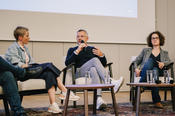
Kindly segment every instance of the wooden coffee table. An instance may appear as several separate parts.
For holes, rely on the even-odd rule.
[[[134,102],[134,106],[133,110],[136,110],[136,116],[139,116],[139,112],[140,98],[141,94],[140,96],[141,92],[140,94],[140,88],[143,87],[170,87],[171,89],[171,97],[172,103],[173,111],[175,111],[175,84],[169,84],[163,83],[159,84],[153,83],[127,83],[128,86],[132,86],[137,88],[136,93],[137,93],[136,96],[136,101]]]
[[[114,90],[113,91],[114,85],[112,84],[92,84],[88,85],[66,85],[67,91],[67,93],[64,107],[63,116],[66,116],[67,110],[69,99],[70,91],[73,90],[84,90],[84,100],[85,112],[85,116],[88,116],[88,90],[92,90],[94,91],[93,106],[93,114],[96,114],[96,107],[97,93],[97,89],[109,88],[111,89],[111,93],[113,104],[113,105],[115,116],[118,116],[118,110],[115,97]]]

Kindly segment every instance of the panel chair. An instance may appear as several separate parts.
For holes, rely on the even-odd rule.
[[[135,76],[135,72],[134,63],[131,63],[130,68],[129,66],[130,76],[130,83],[131,83],[135,82],[135,78],[138,78],[136,77]],[[131,87],[130,90],[130,101],[133,105],[134,104],[136,92],[136,88],[135,87]],[[171,77],[174,81],[174,75],[173,66],[174,62],[171,62],[169,65],[164,67],[164,70],[169,70],[170,72]],[[160,88],[160,90],[164,90],[164,101],[168,100],[167,99],[167,90],[170,90],[170,88]],[[145,88],[144,90],[151,90],[146,88]]]
[[[75,72],[76,68],[75,70],[75,63],[73,63],[69,65],[62,70],[63,74],[63,80],[62,81],[64,85],[70,84],[68,85],[73,84],[84,84],[79,81],[85,82],[85,78],[83,77],[79,77],[81,78],[76,79]],[[110,77],[113,78],[112,69],[112,64],[114,63],[110,62],[112,63],[108,63],[105,67],[105,68],[109,73]],[[74,101],[73,104],[74,107],[76,107],[76,101]],[[75,90],[74,92],[73,90],[74,93],[79,92]],[[61,100],[61,104],[63,104],[63,100]]]

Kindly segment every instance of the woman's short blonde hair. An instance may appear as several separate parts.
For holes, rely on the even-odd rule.
[[[29,32],[29,29],[25,27],[21,26],[20,26],[16,27],[16,29],[14,31],[14,36],[16,40],[17,42],[20,35],[21,36],[23,37],[28,30]]]

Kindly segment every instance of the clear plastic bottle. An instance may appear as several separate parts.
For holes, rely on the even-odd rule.
[[[108,76],[105,72],[105,84],[110,84],[110,80],[109,75]],[[109,73],[109,72],[108,71],[108,73]]]
[[[86,71],[85,74],[85,84],[89,84],[90,72],[91,71]]]

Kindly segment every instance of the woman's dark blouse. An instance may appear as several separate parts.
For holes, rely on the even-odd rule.
[[[158,64],[157,60],[158,61],[160,62],[160,52],[159,55],[155,57],[151,52],[150,58],[154,59],[153,60],[153,63],[154,67],[159,67]]]

